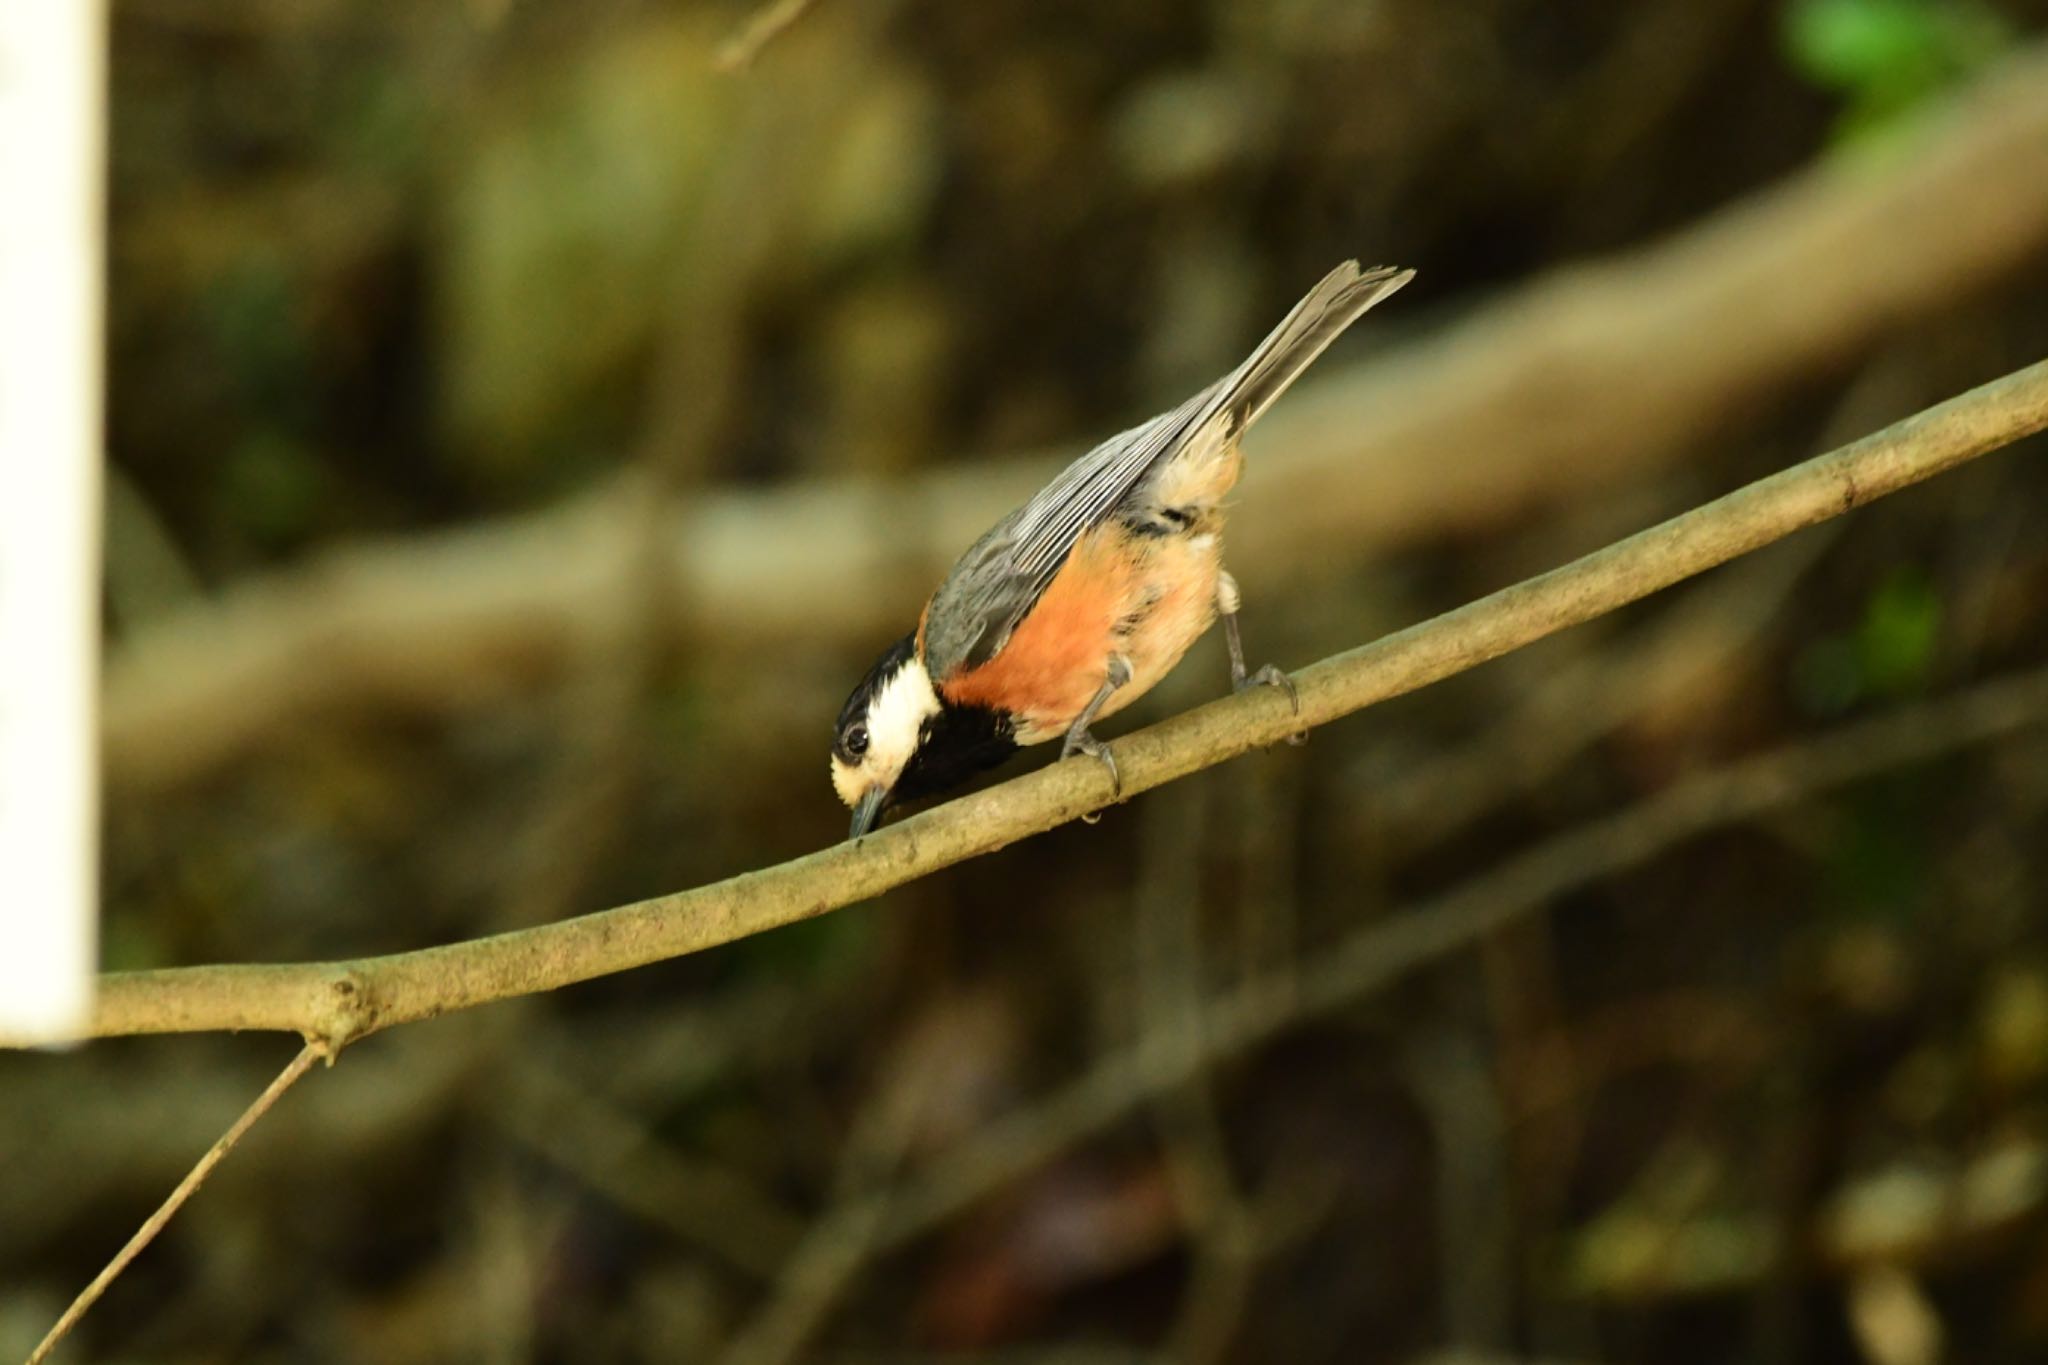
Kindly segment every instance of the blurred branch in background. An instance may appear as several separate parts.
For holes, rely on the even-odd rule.
[[[641,446],[631,467],[615,484],[624,497],[609,528],[611,580],[596,591],[561,666],[573,685],[565,689],[571,742],[555,798],[539,818],[547,837],[519,841],[530,857],[508,868],[501,922],[508,927],[556,919],[569,912],[582,885],[604,862],[641,778],[641,711],[674,657],[692,608],[669,569],[668,534],[685,493],[695,488],[732,419],[733,396],[743,389],[743,357],[734,339],[742,334],[750,292],[786,249],[804,165],[802,127],[821,120],[837,103],[830,87],[801,99],[751,84],[738,99],[726,156],[709,172],[662,320]]]
[[[1837,523],[1747,558],[1659,616],[1639,636],[1548,669],[1519,694],[1514,710],[1469,740],[1434,757],[1427,769],[1404,780],[1368,783],[1355,823],[1393,844],[1409,849],[1437,844],[1506,802],[1541,788],[1600,739],[1639,724],[1667,729],[1709,709],[1729,684],[1725,673],[1772,617],[1788,606],[1803,575],[1824,556],[1843,526]],[[1852,382],[1823,430],[1823,444],[1844,444],[1884,419],[1886,401],[1917,363],[1913,347],[1899,343],[1879,354]]]
[[[1557,907],[1575,890],[1645,863],[1715,829],[1752,821],[1886,771],[1908,767],[2048,720],[2048,672],[2035,671],[1858,723],[1693,777],[1615,814],[1568,830],[1437,898],[1402,908],[1322,951],[1300,974],[1278,972],[1201,1002],[1202,1027],[1191,1037],[1184,1019],[1151,1023],[1133,1042],[1095,1060],[1081,1077],[1015,1109],[995,1124],[889,1183],[842,1179],[829,1207],[802,1240],[801,1264],[791,1261],[778,1295],[796,1294],[807,1335],[860,1274],[1005,1187],[1151,1104],[1164,1101],[1209,1070],[1325,1015],[1350,1008],[1515,921]],[[2041,1202],[2040,1152],[2022,1142],[2000,1144],[1952,1173],[1895,1167],[1847,1184],[1820,1230],[1823,1256],[1848,1267],[1898,1259],[1908,1266],[1935,1263],[1958,1247],[2012,1226]],[[1706,1295],[1769,1273],[1765,1216],[1673,1223],[1624,1199],[1575,1232],[1563,1270],[1569,1291],[1607,1302]],[[761,1252],[786,1243],[792,1223],[782,1228],[740,1254],[757,1269]],[[884,1084],[870,1114],[897,1113],[906,1100]],[[708,1235],[693,1219],[676,1227],[694,1242]],[[856,1127],[875,1133],[894,1129],[873,1116]],[[1622,1021],[1632,1036],[1645,1025],[1634,1015]],[[611,1164],[603,1146],[591,1161]],[[779,1352],[792,1344],[776,1330]]]
[[[518,1142],[569,1170],[628,1209],[717,1255],[722,1262],[759,1277],[773,1277],[805,1228],[767,1196],[733,1172],[691,1162],[657,1140],[642,1121],[543,1062],[520,1070],[515,1081],[520,1090],[494,1109],[494,1117]]]
[[[1710,829],[1745,821],[1838,786],[2048,721],[2048,671],[2036,671],[1881,717],[1691,778],[1610,818],[1598,820],[1535,846],[1442,896],[1393,912],[1386,920],[1355,931],[1294,974],[1256,979],[1204,1005],[1201,1033],[1192,1039],[1181,1021],[1150,1029],[1135,1042],[1101,1057],[1078,1079],[982,1129],[885,1194],[833,1208],[813,1227],[810,1242],[850,1249],[862,1264],[931,1231],[981,1198],[1040,1167],[1145,1105],[1180,1091],[1221,1060],[1238,1057],[1317,1017],[1346,1009],[1510,924],[1553,905],[1568,891],[1634,866]],[[1909,1235],[1925,1237],[1945,1226],[1937,1218],[1914,1224]],[[1998,1222],[2015,1216],[2010,1200],[1995,1209]],[[1867,1255],[1875,1244],[1868,1238],[1855,1244]]]
[[[1139,1038],[1171,1041],[1190,1061],[1189,1082],[1152,1097],[1151,1116],[1161,1146],[1176,1211],[1195,1262],[1162,1349],[1164,1358],[1188,1365],[1208,1365],[1226,1359],[1245,1322],[1260,1262],[1291,1235],[1313,1222],[1328,1197],[1329,1172],[1291,1168],[1274,1172],[1263,1189],[1246,1189],[1234,1167],[1218,1084],[1206,1046],[1207,1010],[1215,996],[1203,923],[1204,848],[1214,832],[1213,798],[1199,785],[1183,784],[1149,803],[1141,835],[1141,865],[1134,919]]]
[[[1851,1273],[1882,1268],[1933,1268],[1962,1248],[2010,1231],[2038,1212],[2048,1197],[2048,1149],[2026,1137],[1995,1139],[1982,1150],[1936,1160],[1922,1158],[1894,1163],[1850,1182],[1830,1198],[1811,1228],[1815,1254],[1826,1269]],[[1565,1252],[1558,1275],[1573,1292],[1608,1303],[1660,1298],[1698,1298],[1758,1284],[1774,1274],[1772,1212],[1759,1210],[1739,1215],[1704,1211],[1690,1217],[1661,1214],[1626,1196],[1578,1231]]]
[[[870,1256],[886,1215],[921,1113],[943,1068],[921,1064],[932,1059],[915,1057],[916,1040],[899,1046],[854,1121],[839,1154],[832,1184],[833,1209],[813,1221],[786,1261],[762,1308],[733,1337],[720,1357],[721,1365],[782,1365],[799,1357]]]
[[[1088,814],[1117,798],[1099,764],[1065,762],[922,813],[867,838],[715,884],[539,927],[422,951],[333,963],[177,968],[103,976],[90,1035],[258,1028],[295,1031],[336,1048],[393,1025],[561,986],[700,950],[824,913]],[[1299,714],[1278,694],[1255,690],[1200,707],[1115,742],[1126,797],[1471,668],[2048,427],[2048,360],[1716,500],[1570,564],[1297,673]]]
[[[1551,276],[1403,354],[1310,384],[1261,432],[1232,550],[1240,575],[1270,581],[1330,568],[1447,530],[1495,523],[1521,509],[1672,460],[1720,415],[1773,394],[2037,260],[2048,239],[2048,178],[2026,173],[2048,137],[2048,53],[2036,48],[2014,58],[1929,118],[1907,156],[1831,162],[1649,250]],[[355,707],[454,710],[562,671],[620,583],[619,503],[641,494],[616,486],[552,513],[329,554],[307,567],[256,579],[135,634],[109,660],[102,729],[109,781],[135,789],[164,789],[208,773],[293,723]],[[707,495],[672,516],[662,563],[695,638],[719,643],[880,638],[976,534],[1047,475],[1049,461],[968,467],[899,481],[837,480],[769,492]]]
[[[1180,1087],[1218,1060],[1237,1056],[1314,1017],[1345,1008],[1468,945],[1509,922],[1539,911],[1573,888],[1630,867],[1709,829],[1750,819],[1837,786],[2048,721],[2048,672],[2035,672],[1911,708],[1694,777],[1629,809],[1537,845],[1439,898],[1393,912],[1385,921],[1354,932],[1301,971],[1299,984],[1255,980],[1210,1004],[1200,1047],[1190,1048],[1177,1028],[1154,1033],[1097,1061],[1085,1076],[988,1128],[932,1164],[907,1191],[898,1193],[883,1245],[904,1241],[1118,1120],[1134,1108]]]
[[[717,62],[722,70],[739,71],[751,64],[768,44],[801,19],[816,0],[767,0],[718,51]]]

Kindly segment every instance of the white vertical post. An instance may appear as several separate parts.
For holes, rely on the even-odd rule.
[[[79,1028],[87,1016],[96,948],[97,766],[96,722],[99,610],[104,130],[106,36],[104,0],[0,0],[0,1033],[56,1038]]]

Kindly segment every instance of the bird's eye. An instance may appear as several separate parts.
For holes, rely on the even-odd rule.
[[[857,760],[867,752],[870,740],[867,727],[863,724],[856,724],[848,729],[843,738],[844,747],[849,754]]]

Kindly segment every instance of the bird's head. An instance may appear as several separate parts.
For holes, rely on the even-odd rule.
[[[896,802],[948,789],[972,774],[1002,761],[1016,749],[1010,720],[984,708],[948,704],[935,687],[918,650],[914,633],[894,643],[876,662],[849,697],[838,718],[831,757],[831,779],[841,799],[853,810],[850,837],[857,839],[869,831],[888,808]]]
[[[915,761],[943,707],[910,635],[888,648],[854,690],[839,715],[831,756],[831,778],[840,797],[853,811],[851,837],[859,838],[869,830],[896,796],[899,785]]]

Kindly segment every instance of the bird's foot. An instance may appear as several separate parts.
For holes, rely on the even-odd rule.
[[[1285,692],[1296,715],[1300,715],[1301,707],[1297,686],[1289,675],[1274,665],[1268,664],[1249,674],[1237,672],[1233,680],[1233,690],[1240,693],[1253,686],[1268,686],[1277,688]],[[1304,745],[1308,739],[1305,731],[1288,736],[1287,743],[1293,746]]]
[[[1108,745],[1097,739],[1084,728],[1078,727],[1068,733],[1063,744],[1061,756],[1062,761],[1080,753],[1096,758],[1106,767],[1111,778],[1114,799],[1121,799],[1121,780],[1116,760]],[[1100,817],[1100,811],[1083,817],[1087,823],[1095,823]]]

